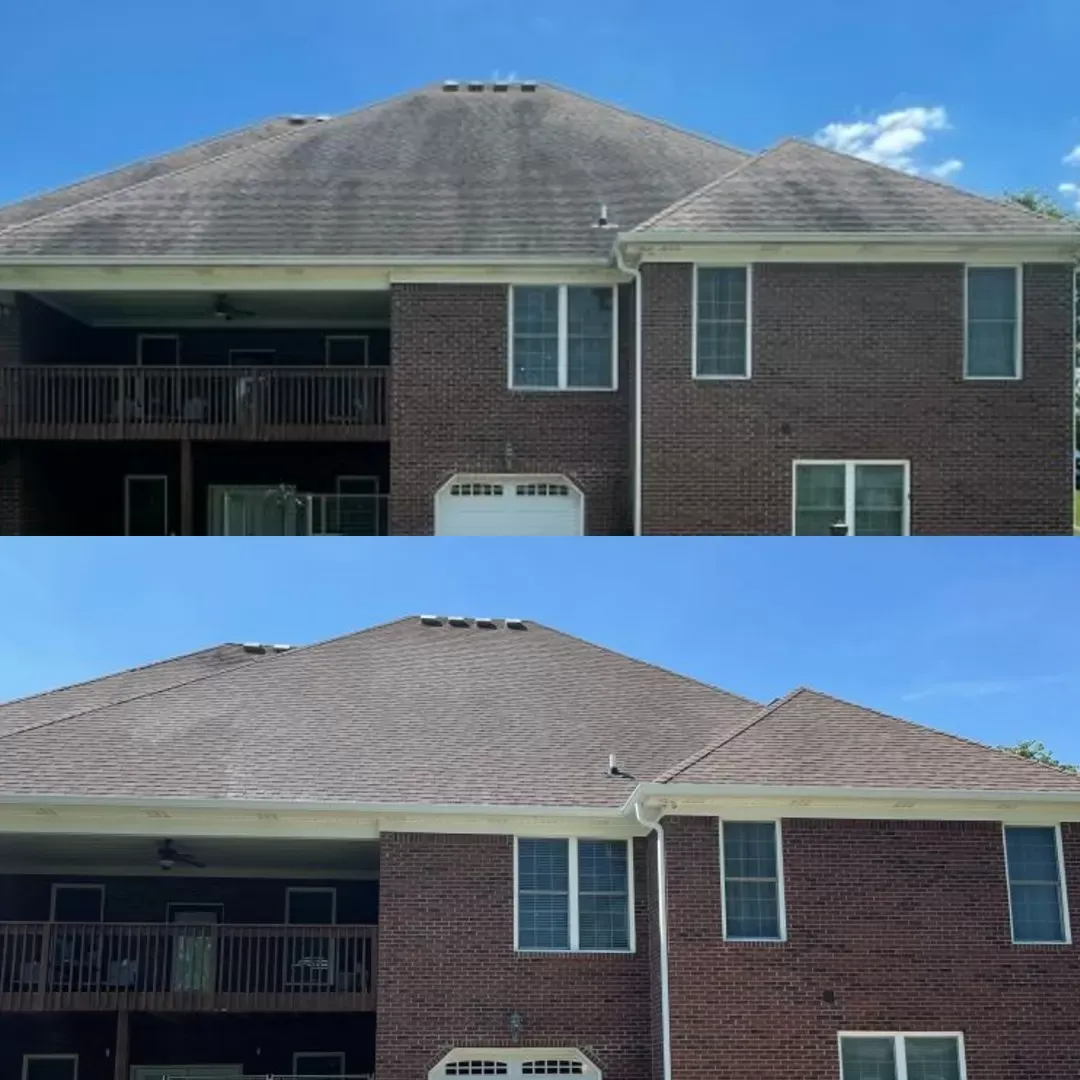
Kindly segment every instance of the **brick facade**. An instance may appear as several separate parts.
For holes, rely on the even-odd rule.
[[[631,392],[630,360],[633,343],[633,293],[628,287],[619,290],[620,334],[619,390],[613,392],[567,391],[513,391],[508,389],[508,286],[409,284],[392,286],[391,317],[392,395],[391,440],[391,533],[430,534],[434,527],[434,496],[438,488],[455,472],[565,473],[585,494],[587,532],[596,534],[625,533],[632,529],[630,480]]]
[[[788,941],[783,944],[726,943],[722,940],[718,823],[710,818],[666,819],[673,1070],[675,1080],[838,1080],[838,1031],[963,1031],[969,1077],[981,1080],[1071,1080],[1080,1074],[1080,1034],[1073,1006],[1080,981],[1080,950],[1075,946],[1014,946],[1011,941],[1001,826],[995,823],[786,820],[782,826]],[[1080,874],[1080,825],[1063,826],[1066,874]],[[1071,924],[1080,927],[1080,887],[1071,896]]]
[[[423,1080],[439,1059],[454,1047],[512,1046],[508,1019],[515,1011],[523,1018],[521,1045],[580,1048],[602,1068],[606,1080],[650,1080],[649,932],[644,842],[635,846],[637,952],[632,955],[514,954],[513,842],[512,837],[382,834],[380,855],[379,976],[376,1071],[379,1080]]]
[[[758,264],[753,269],[751,380],[700,382],[691,380],[692,268],[688,263],[643,266],[644,530],[649,533],[788,534],[792,526],[792,462],[798,458],[871,458],[911,460],[911,525],[913,533],[1071,533],[1072,373],[1072,268],[1064,265],[1027,265],[1024,276],[1024,378],[1018,382],[967,382],[962,378],[964,335],[962,265],[820,265]]]

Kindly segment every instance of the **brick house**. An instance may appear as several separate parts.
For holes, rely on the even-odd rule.
[[[1080,916],[1080,778],[803,688],[764,706],[530,622],[423,616],[301,648],[226,645],[0,706],[0,1075],[28,1080],[221,1080],[234,1076],[377,1076],[381,1080],[575,1076],[595,1080],[963,1080],[1070,1080],[1080,1073],[1080,1041],[1073,1008],[1080,968],[1071,928]]]
[[[789,139],[756,156],[559,88],[531,83],[444,83],[336,117],[281,117],[0,209],[0,533],[498,533],[1067,533],[1071,531],[1073,272],[1080,232],[1025,210]]]

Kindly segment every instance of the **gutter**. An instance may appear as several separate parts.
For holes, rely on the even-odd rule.
[[[646,817],[643,801],[635,798],[634,811],[639,823],[655,833],[657,840],[658,925],[660,952],[660,972],[663,1073],[664,1080],[672,1080],[672,1065],[669,980],[665,835],[660,820],[664,812],[664,807],[656,808],[654,817]]]
[[[634,391],[632,465],[633,515],[633,536],[641,536],[643,531],[643,402],[642,379],[642,323],[643,295],[640,266],[632,268],[625,262],[625,254],[618,241],[613,248],[617,269],[633,278],[635,302],[634,327],[634,356],[633,361]]]
[[[696,245],[719,244],[812,244],[845,245],[856,244],[881,246],[900,245],[921,245],[974,244],[1006,248],[1025,245],[1076,246],[1080,241],[1080,231],[1066,228],[1060,232],[1017,233],[1013,234],[898,232],[849,233],[831,232],[827,233],[766,231],[737,232],[733,231],[712,233],[681,230],[649,230],[622,232],[617,235],[617,245],[645,245],[653,243],[676,243]]]

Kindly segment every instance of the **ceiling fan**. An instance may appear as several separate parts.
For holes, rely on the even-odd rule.
[[[255,312],[237,307],[229,298],[227,294],[222,293],[215,296],[213,307],[213,317],[226,321],[231,321],[240,318],[250,318],[255,316]]]
[[[203,869],[206,865],[190,854],[180,851],[175,847],[170,839],[164,839],[157,849],[157,854],[160,867],[163,871],[168,871],[178,864]]]

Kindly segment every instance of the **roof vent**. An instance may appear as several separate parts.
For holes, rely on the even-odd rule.
[[[469,81],[467,84],[467,90],[471,92],[482,92],[486,86],[482,81]]]
[[[463,616],[449,616],[447,620],[449,626],[465,628],[470,625],[468,618]]]
[[[505,625],[507,629],[518,630],[526,630],[526,625],[523,619],[516,618],[507,618],[505,621]]]
[[[423,625],[430,626],[442,626],[442,618],[436,615],[420,615],[420,621]]]
[[[490,629],[497,629],[497,624],[494,618],[478,618],[474,621],[477,628]]]
[[[456,80],[452,80],[448,79],[443,81],[443,92],[455,92],[459,90],[461,84]]]
[[[496,92],[507,92],[509,89],[509,83],[505,81],[497,81],[492,84],[492,90]]]
[[[308,116],[301,114],[292,114],[286,117],[287,123],[293,126],[300,126],[306,124],[310,118]]]
[[[241,648],[247,653],[255,655],[263,655],[266,651],[266,647],[259,643],[244,643]]]
[[[534,81],[522,81],[520,84],[520,90],[524,93],[531,93],[536,91],[538,84]]]
[[[292,646],[287,644],[278,644],[269,646],[274,653],[283,653],[291,650]]]
[[[332,114],[316,114],[312,119],[316,122],[325,122],[332,119]]]

